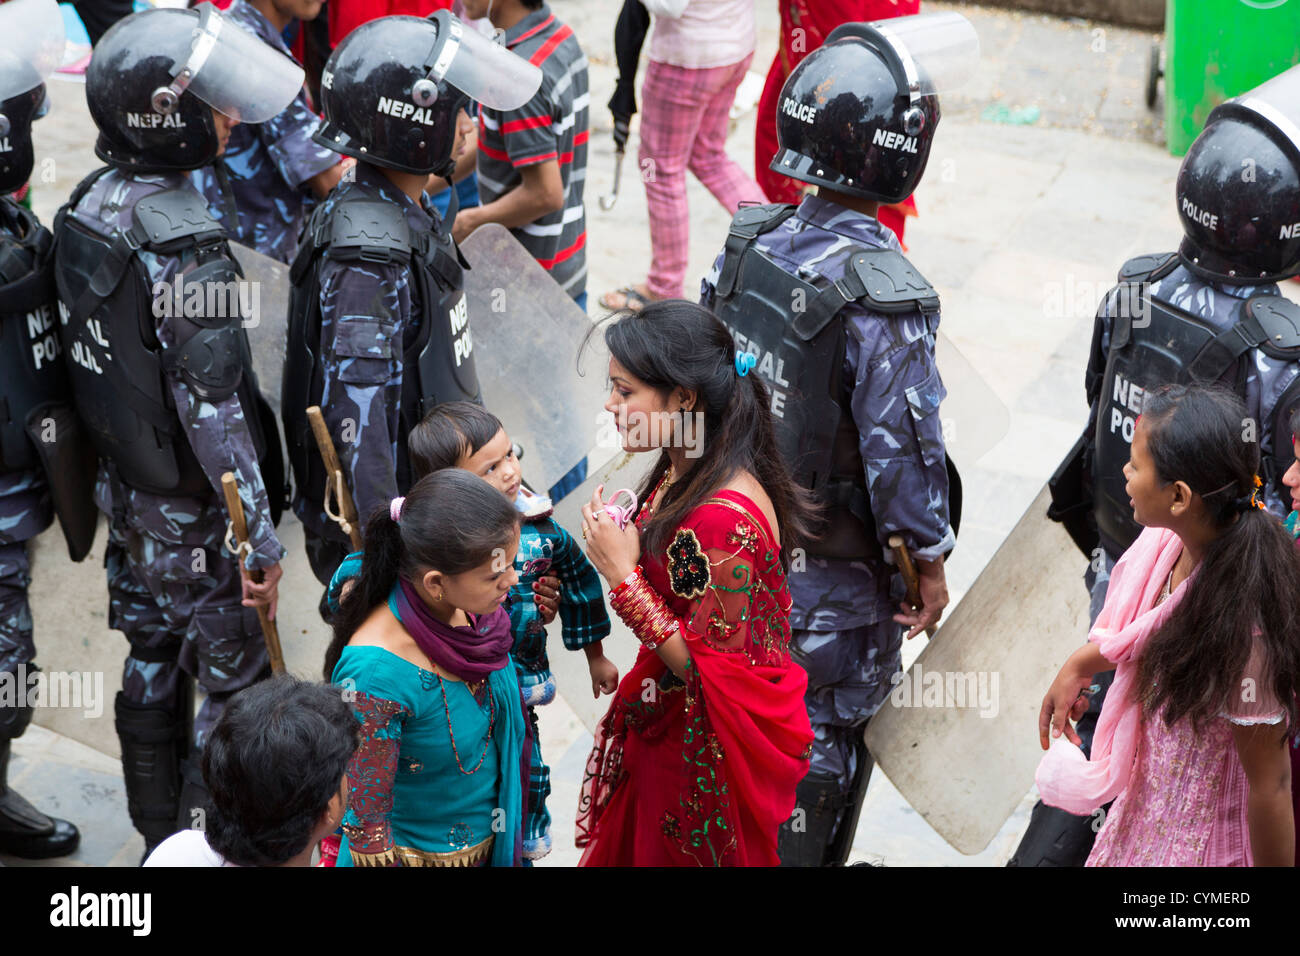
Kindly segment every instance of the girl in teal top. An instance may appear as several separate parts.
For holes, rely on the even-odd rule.
[[[362,726],[362,742],[349,767],[350,800],[338,856],[338,866],[420,866],[519,865],[529,749],[521,695],[509,656],[512,639],[504,602],[517,578],[512,566],[520,537],[516,510],[492,487],[467,471],[447,470],[421,478],[405,499],[394,499],[389,514],[376,514],[367,525],[361,574],[344,599],[326,658],[326,674],[346,693]]]

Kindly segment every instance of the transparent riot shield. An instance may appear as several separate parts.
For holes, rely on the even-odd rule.
[[[287,328],[290,289],[289,266],[236,242],[229,242],[230,247],[243,275],[236,293],[244,316],[244,324],[260,389],[263,396],[273,409],[278,420],[280,416],[281,384],[286,354]]]
[[[465,276],[465,289],[477,371],[486,407],[502,420],[510,437],[523,448],[522,471],[529,486],[557,501],[622,451],[617,432],[604,424],[608,357],[599,335],[593,335],[579,367],[579,353],[593,322],[504,227],[493,223],[475,230],[460,247],[471,266]]]

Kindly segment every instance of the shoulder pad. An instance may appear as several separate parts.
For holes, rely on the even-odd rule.
[[[1281,296],[1271,296],[1252,297],[1246,304],[1246,313],[1258,323],[1261,333],[1260,350],[1275,358],[1294,361],[1300,358],[1300,306]]]
[[[210,402],[221,402],[236,392],[242,379],[243,363],[240,337],[242,330],[240,326],[230,324],[217,328],[202,328],[181,345],[164,350],[164,366],[179,373],[181,377],[199,399]]]
[[[798,206],[791,204],[764,204],[761,205],[742,206],[733,218],[730,229],[730,234],[750,239],[773,229],[795,212]]]
[[[1176,252],[1142,255],[1130,259],[1123,264],[1118,273],[1118,282],[1130,282],[1153,278],[1158,278],[1166,274],[1174,268],[1178,261],[1178,256]]]
[[[861,250],[851,257],[850,269],[862,283],[867,301],[871,307],[881,312],[896,313],[916,311],[938,312],[939,298],[936,290],[912,265],[907,258],[894,249]]]
[[[133,210],[134,226],[131,231],[140,245],[158,249],[183,244],[198,243],[226,238],[225,232],[210,213],[206,202],[198,192],[188,186],[152,194],[138,201]]]
[[[408,262],[413,244],[409,226],[400,207],[387,201],[366,199],[340,202],[333,209],[327,221],[326,241],[329,258],[342,261],[364,261],[381,263]]]

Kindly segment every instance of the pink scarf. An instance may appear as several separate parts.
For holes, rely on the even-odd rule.
[[[1146,528],[1120,559],[1110,576],[1104,607],[1088,637],[1105,657],[1118,665],[1095,731],[1090,759],[1063,736],[1053,740],[1034,777],[1043,802],[1077,815],[1087,815],[1118,796],[1126,787],[1135,761],[1141,730],[1141,711],[1134,686],[1138,671],[1138,660],[1149,637],[1163,625],[1185,593],[1190,576],[1160,606],[1153,608],[1182,550],[1182,541],[1168,529]]]

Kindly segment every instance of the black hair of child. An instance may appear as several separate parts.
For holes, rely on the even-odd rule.
[[[1263,673],[1270,676],[1273,692],[1294,726],[1296,718],[1296,682],[1300,667],[1300,562],[1295,545],[1274,514],[1251,503],[1261,453],[1243,401],[1220,386],[1170,385],[1147,393],[1142,414],[1149,451],[1161,482],[1183,481],[1204,501],[1206,520],[1215,534],[1183,599],[1150,640],[1139,662],[1138,687],[1145,716],[1160,714],[1168,726],[1189,717],[1198,730],[1220,713],[1236,711],[1252,691],[1242,683],[1257,632],[1263,648]]]
[[[491,441],[504,427],[499,419],[479,404],[467,401],[443,402],[433,407],[409,433],[407,444],[413,479],[418,479],[441,469],[455,467],[459,460],[470,457]]]

